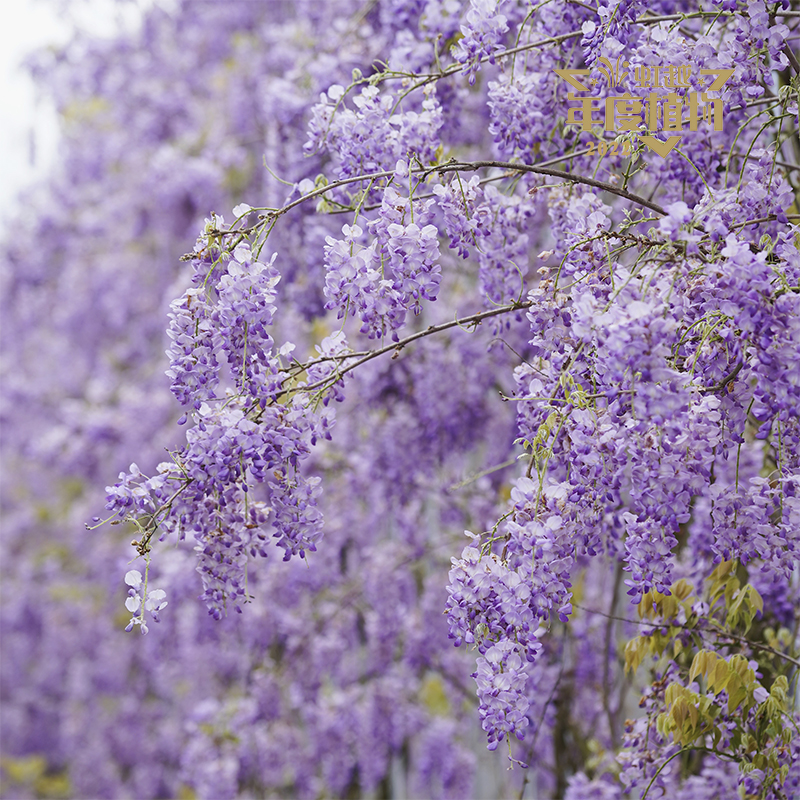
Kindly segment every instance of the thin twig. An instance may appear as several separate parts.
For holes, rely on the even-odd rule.
[[[461,162],[453,161],[436,166],[411,168],[410,173],[426,177],[436,173],[462,172],[474,171],[484,168],[493,168],[544,175],[583,184],[604,190],[629,200],[665,216],[666,210],[646,199],[618,188],[606,182],[542,166],[490,160],[483,160],[471,162]],[[306,201],[319,197],[331,190],[354,183],[381,179],[393,176],[395,170],[384,170],[338,180],[318,188],[278,209],[270,209],[262,215],[259,222],[250,227],[225,231],[212,230],[209,235],[214,236],[245,236],[263,227],[267,222],[274,224],[275,220]],[[195,254],[186,254],[183,259],[193,258]]]
[[[337,379],[359,366],[379,356],[392,351],[399,353],[404,347],[416,340],[457,326],[476,326],[485,319],[503,314],[526,309],[532,305],[532,301],[523,301],[477,313],[470,316],[431,326],[401,339],[397,342],[369,352],[365,355],[336,373]],[[326,378],[306,386],[300,387],[304,392],[319,388],[326,384],[330,378]]]
[[[517,164],[508,162],[492,161],[477,161],[473,162],[458,162],[445,164],[438,167],[431,167],[427,172],[472,171],[482,168],[498,168],[544,175],[583,184],[604,190],[634,202],[664,216],[666,212],[662,207],[644,198],[616,187],[609,183],[591,178],[545,167],[534,165]]]
[[[740,361],[731,372],[726,375],[720,382],[713,386],[700,389],[700,393],[713,393],[724,390],[736,377],[743,367],[745,361]]]

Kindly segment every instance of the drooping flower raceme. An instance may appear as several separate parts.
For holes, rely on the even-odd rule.
[[[507,18],[497,12],[502,0],[471,0],[471,7],[466,16],[466,25],[462,25],[463,38],[459,42],[454,51],[456,61],[464,64],[463,73],[468,76],[470,84],[474,84],[477,72],[480,68],[480,62],[483,57],[488,57],[490,63],[495,64],[495,55],[503,36],[508,31]]]
[[[144,476],[135,465],[107,490],[111,518],[134,520],[143,536],[135,543],[141,554],[149,551],[154,536],[162,540],[173,534],[182,540],[190,531],[196,542],[195,551],[204,589],[203,597],[213,617],[220,618],[230,606],[240,612],[245,593],[247,562],[255,555],[267,556],[266,540],[273,537],[284,552],[284,560],[314,551],[322,533],[322,515],[316,505],[321,491],[319,479],[304,476],[300,468],[318,439],[330,438],[333,409],[315,410],[302,394],[278,403],[284,381],[290,377],[284,357],[294,348],[287,343],[276,353],[270,331],[276,309],[276,286],[280,278],[273,256],[268,264],[255,260],[247,244],[239,244],[230,255],[216,247],[207,222],[204,245],[196,249],[195,275],[205,275],[198,288],[189,289],[172,307],[170,332],[174,343],[169,351],[174,392],[190,410],[194,424],[187,429],[185,446],[172,454],[172,461],[162,463],[153,477]],[[220,364],[228,362],[228,375],[221,374]],[[143,601],[146,608],[156,600],[149,595]],[[205,254],[216,253],[210,264]],[[225,385],[224,393],[214,391]]]

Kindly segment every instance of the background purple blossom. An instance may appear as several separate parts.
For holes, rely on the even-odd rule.
[[[0,794],[4,797],[476,797],[569,798],[797,796],[800,768],[797,726],[800,325],[798,221],[797,11],[758,2],[533,4],[520,0],[311,0],[213,4],[187,1],[145,11],[140,28],[105,40],[83,35],[31,58],[31,72],[58,107],[63,139],[57,170],[19,203],[0,253],[2,527]],[[635,143],[632,155],[595,155],[617,132],[567,125],[568,87],[552,70],[586,67],[600,102],[624,88],[608,86],[599,65],[622,54],[635,67],[690,62],[694,92],[703,69],[731,68],[722,129],[687,133],[667,159]]]

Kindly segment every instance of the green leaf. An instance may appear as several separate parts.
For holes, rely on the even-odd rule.
[[[689,675],[689,682],[691,683],[696,679],[698,675],[705,675],[707,662],[709,653],[706,651],[700,651],[694,656]]]
[[[631,674],[635,673],[649,649],[648,643],[645,637],[638,636],[626,643],[625,650],[625,667]]]
[[[729,714],[732,714],[747,697],[747,689],[740,683],[736,688],[732,688],[734,684],[734,678],[731,681],[731,688],[729,688],[729,694],[727,710]]]
[[[439,675],[432,673],[425,678],[420,689],[420,698],[425,707],[432,715],[441,716],[447,716],[451,713],[450,704],[444,688],[443,681]]]
[[[714,668],[713,677],[709,674],[709,688],[718,693],[725,690],[731,678],[732,674],[731,668],[726,661],[718,659]]]

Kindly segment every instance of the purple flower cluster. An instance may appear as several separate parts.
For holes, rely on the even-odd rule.
[[[389,263],[395,276],[394,285],[401,296],[403,305],[416,315],[421,311],[420,299],[435,300],[438,293],[441,276],[441,270],[438,264],[439,252],[439,233],[434,225],[426,225],[422,228],[416,223],[412,222],[407,225],[392,222],[387,228],[388,238],[384,245],[389,255]]]
[[[526,578],[524,568],[512,569],[493,553],[483,557],[475,546],[467,546],[459,559],[453,559],[448,592],[447,614],[450,627],[450,636],[458,646],[463,642],[476,645],[480,653],[484,653],[497,642],[514,641],[529,662],[533,662],[541,647],[538,638],[544,631],[531,604],[530,578]]]
[[[521,740],[529,721],[526,716],[529,705],[526,690],[528,677],[523,663],[533,662],[542,647],[539,638],[545,631],[531,606],[531,589],[523,570],[512,570],[495,555],[491,553],[483,559],[477,547],[467,546],[459,560],[453,559],[448,594],[447,612],[451,636],[458,647],[462,642],[475,643],[481,655],[477,660],[477,670],[472,677],[476,680],[482,726],[488,737],[488,749],[493,750],[512,732]]]
[[[471,85],[475,84],[476,74],[480,68],[480,62],[486,56],[491,64],[495,64],[495,57],[503,42],[504,35],[508,30],[507,17],[497,13],[498,7],[502,4],[502,0],[470,0],[470,9],[466,15],[466,24],[461,26],[463,37],[453,49],[453,56],[457,62],[464,65],[463,74],[467,75]]]
[[[524,279],[527,273],[529,236],[524,232],[534,209],[523,199],[504,197],[494,186],[487,186],[483,193],[483,201],[476,206],[475,215],[479,272],[479,288],[487,306],[504,304],[520,298],[523,294]]]
[[[412,196],[419,186],[419,178],[410,175],[408,162],[403,159],[396,162],[394,180],[398,185],[409,184],[409,196],[403,196],[390,184],[384,189],[379,215],[368,224],[380,246],[382,268],[392,275],[394,288],[399,292],[404,306],[416,315],[421,311],[421,299],[435,300],[438,293],[441,276],[438,228],[432,224],[434,203],[433,199],[417,200]]]
[[[194,425],[187,430],[185,446],[159,467],[154,477],[145,477],[135,464],[107,489],[107,509],[119,520],[136,520],[143,535],[136,547],[147,553],[153,536],[163,539],[175,532],[181,540],[191,530],[196,542],[195,551],[209,613],[220,619],[229,606],[241,612],[249,557],[266,555],[269,532],[284,552],[284,560],[313,551],[322,535],[322,516],[316,504],[321,493],[320,478],[306,478],[298,469],[319,439],[330,438],[332,410],[315,411],[301,393],[283,403],[276,402],[289,375],[283,360],[295,347],[288,343],[276,353],[270,331],[274,323],[276,289],[280,276],[272,258],[268,264],[254,259],[248,244],[240,243],[230,255],[215,246],[224,220],[216,216],[207,225],[194,261],[196,286],[173,304],[170,325],[173,391],[186,404],[191,403]],[[218,365],[221,360],[227,360],[233,385],[218,399],[213,391],[221,382]],[[326,350],[341,351],[342,339],[330,342]],[[260,496],[250,489],[260,484],[268,491]],[[308,377],[323,378],[319,369]]]
[[[239,512],[217,515],[216,528],[198,536],[194,549],[197,559],[197,571],[201,576],[203,587],[202,597],[213,619],[221,619],[229,608],[242,614],[242,605],[247,601],[245,580],[249,550],[256,550],[251,545],[256,535],[255,531],[263,522],[266,515],[262,512],[259,523],[257,508],[252,508],[249,521]]]
[[[525,716],[529,703],[526,693],[527,674],[522,662],[533,663],[542,651],[541,639],[555,618],[565,623],[572,611],[570,572],[575,560],[573,540],[569,529],[556,514],[551,514],[544,525],[536,519],[537,488],[531,479],[521,478],[512,490],[513,515],[506,524],[508,561],[491,552],[485,555],[473,544],[465,548],[460,559],[453,559],[448,590],[447,613],[451,636],[457,646],[464,642],[475,645],[483,657],[478,659],[478,670],[473,676],[477,681],[481,715],[491,751],[509,732],[522,739],[529,720]],[[563,506],[562,487],[550,485],[543,496],[544,503]]]
[[[384,189],[379,215],[367,224],[375,238],[369,244],[360,225],[345,225],[342,229],[344,239],[326,238],[326,308],[337,310],[338,317],[357,316],[362,322],[361,331],[371,338],[382,337],[390,333],[397,339],[396,331],[404,324],[408,312],[418,315],[421,311],[423,298],[433,302],[438,294],[441,275],[438,229],[425,221],[432,217],[432,200],[414,202],[412,197],[404,197],[391,184]],[[395,180],[409,180],[408,163],[402,160],[397,162]]]
[[[203,401],[216,399],[215,391],[220,382],[219,363],[226,359],[234,383],[240,391],[262,405],[275,396],[280,387],[279,370],[272,355],[273,341],[268,331],[275,311],[276,285],[281,277],[274,263],[275,255],[267,265],[253,259],[249,246],[242,242],[231,255],[218,253],[209,265],[210,255],[216,250],[208,243],[194,260],[194,282],[201,285],[187,289],[183,296],[171,303],[168,335],[172,341],[168,354],[171,368],[166,373],[172,380],[172,391],[182,404],[197,410]],[[222,218],[215,217],[214,222],[206,224],[206,233],[201,241],[210,239],[209,226],[224,224]]]
[[[197,408],[205,400],[214,397],[215,389],[219,382],[219,366],[217,358],[216,336],[211,318],[212,309],[207,300],[205,290],[201,288],[189,288],[179,300],[173,301],[170,308],[170,325],[167,332],[172,342],[167,354],[170,358],[170,367],[166,374],[172,379],[171,389],[181,404]]]
[[[417,109],[394,110],[396,102],[393,95],[381,92],[377,86],[366,86],[351,100],[355,108],[348,107],[344,101],[345,90],[338,84],[320,96],[320,101],[313,109],[305,150],[309,155],[323,149],[335,155],[337,176],[344,178],[392,168],[398,160],[414,158],[426,164],[436,160],[436,152],[439,145],[439,131],[443,123],[442,110],[434,92],[428,93]]]
[[[284,561],[288,561],[294,554],[305,558],[305,551],[316,552],[316,543],[322,538],[322,513],[317,507],[317,502],[322,492],[321,478],[315,477],[307,479],[296,473],[291,479],[284,473],[275,472],[277,480],[270,482],[272,508],[274,512],[275,537],[278,545],[285,550]]]
[[[778,235],[780,228],[772,218],[779,223],[787,223],[786,212],[793,202],[793,192],[784,175],[773,167],[775,153],[765,148],[754,148],[744,169],[742,178],[738,186],[716,190],[712,195],[706,191],[694,209],[695,221],[701,225],[715,242],[734,234],[739,241],[758,243],[765,233],[773,237]],[[764,220],[754,225],[742,225],[749,220]]]
[[[138,516],[155,513],[158,507],[154,500],[154,495],[151,491],[155,482],[163,483],[166,478],[159,478],[155,481],[144,476],[136,463],[132,463],[127,472],[119,472],[117,484],[106,487],[107,503],[107,509],[113,510],[120,520],[128,516]],[[169,464],[163,466],[163,472],[168,472]]]
[[[582,555],[582,547],[576,544],[572,526],[560,514],[566,510],[565,485],[551,481],[541,490],[531,478],[519,478],[512,489],[513,513],[505,525],[509,538],[508,547],[513,565],[530,571],[527,581],[531,590],[530,607],[537,618],[548,623],[556,621],[567,622],[572,611],[571,598],[571,572],[577,555]],[[542,504],[550,513],[543,515],[537,514],[537,503]]]
[[[553,111],[551,97],[557,90],[558,76],[553,70],[559,63],[546,57],[530,66],[523,74],[504,74],[496,81],[489,82],[488,103],[491,116],[489,131],[500,154],[509,160],[519,158],[522,162],[531,164],[541,158],[542,149],[553,135],[551,118]]]
[[[145,519],[148,526],[146,533],[163,539],[173,533],[183,540],[188,530],[195,538],[198,568],[203,580],[204,598],[211,614],[220,619],[228,605],[241,612],[248,557],[269,555],[265,544],[270,535],[284,551],[284,560],[315,550],[322,533],[322,516],[316,505],[321,489],[318,478],[305,478],[297,470],[318,438],[330,437],[331,413],[315,414],[299,398],[290,406],[273,404],[260,411],[257,421],[248,417],[242,401],[229,398],[225,404],[215,407],[203,403],[197,413],[197,425],[187,430],[187,445],[173,456],[173,462],[159,465],[158,473],[149,479],[133,464],[130,473],[121,473],[118,483],[107,488],[107,509],[118,519]],[[250,483],[265,484],[269,490],[267,502],[251,496]]]
[[[405,322],[406,310],[402,303],[401,293],[390,280],[382,277],[382,266],[377,240],[365,245],[360,242],[364,230],[358,225],[346,225],[342,227],[343,239],[336,239],[331,236],[326,238],[325,254],[326,278],[325,283],[326,308],[336,310],[339,318],[346,316],[358,316],[362,323],[360,330],[371,338],[379,338],[400,328]]]
[[[280,388],[279,368],[272,354],[273,342],[268,330],[272,323],[275,310],[276,286],[281,277],[274,263],[276,255],[266,264],[254,260],[248,244],[242,243],[237,246],[230,261],[226,264],[227,272],[219,281],[216,288],[218,296],[212,317],[220,339],[220,348],[226,355],[233,379],[238,389],[259,403],[262,408],[277,395]]]
[[[478,224],[475,215],[476,202],[482,195],[478,176],[474,176],[467,181],[459,177],[446,184],[436,184],[433,189],[439,207],[443,213],[445,230],[450,240],[449,248],[456,250],[459,256],[465,259],[470,256],[470,247],[476,244],[476,231]]]
[[[735,559],[746,565],[757,558],[778,579],[788,579],[793,571],[799,548],[797,522],[800,517],[800,503],[796,494],[800,475],[795,474],[775,486],[762,477],[751,477],[747,486],[740,489],[716,485],[711,488],[712,550],[716,562]]]
[[[730,81],[731,102],[742,102],[763,96],[766,87],[773,86],[773,79],[769,72],[770,67],[780,70],[789,66],[789,60],[783,51],[789,31],[788,26],[771,19],[765,3],[760,0],[747,0],[746,9],[738,10],[734,17],[736,24],[735,35],[726,42],[726,46],[719,54],[719,61],[736,70]]]
[[[631,28],[634,21],[642,12],[645,5],[638,0],[599,0],[597,10],[598,22],[588,21],[583,23],[581,44],[587,64],[591,67],[598,58],[604,55],[614,60],[631,44]]]
[[[222,255],[219,239],[213,235],[224,227],[224,218],[212,213],[211,218],[206,218],[203,233],[196,242],[194,249],[192,281],[195,285],[170,304],[168,335],[172,341],[167,354],[170,359],[170,367],[166,374],[172,379],[171,391],[183,405],[199,408],[200,403],[215,396],[215,390],[219,382],[219,366],[217,358],[219,347],[219,340],[212,320],[213,303],[207,290],[207,282],[215,283],[220,278]]]
[[[473,675],[476,681],[480,707],[479,711],[483,729],[487,734],[489,750],[495,750],[501,741],[512,733],[519,739],[524,739],[524,732],[529,723],[526,713],[530,704],[527,695],[528,677],[516,647],[511,641],[503,640],[487,649],[484,655],[477,658],[477,670]]]

